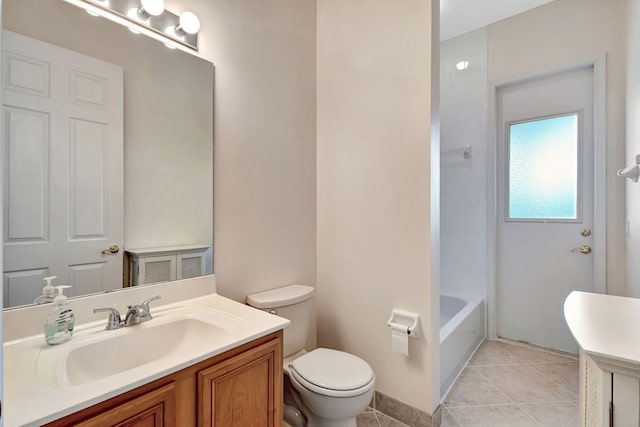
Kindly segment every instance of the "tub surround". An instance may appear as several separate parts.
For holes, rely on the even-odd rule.
[[[162,314],[178,307],[188,306],[217,310],[242,320],[245,325],[226,338],[218,339],[206,350],[197,352],[181,351],[168,357],[107,377],[81,385],[64,384],[57,386],[45,384],[36,377],[36,365],[38,358],[47,348],[41,331],[44,314],[51,307],[31,307],[6,311],[4,315],[5,337],[11,337],[4,344],[5,400],[4,405],[7,409],[4,420],[5,425],[37,425],[60,418],[165,376],[288,326],[290,321],[259,311],[216,294],[215,276],[206,276],[198,278],[159,285],[136,288],[129,290],[74,299],[69,302],[76,313],[77,321],[74,336],[71,341],[60,346],[72,345],[93,335],[118,333],[120,331],[103,331],[107,317],[103,314],[93,316],[92,309],[99,307],[114,307],[122,311],[126,304],[135,304],[150,296],[161,295],[162,299],[150,311],[161,321]],[[126,356],[126,351],[144,351],[149,349],[123,349],[122,356]],[[154,319],[146,324],[151,325]]]
[[[440,388],[441,398],[444,397],[476,349],[481,343],[485,337],[484,300],[476,298],[462,298],[440,295],[440,352],[441,356],[440,363]]]

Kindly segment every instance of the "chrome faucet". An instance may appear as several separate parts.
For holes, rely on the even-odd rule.
[[[128,310],[124,320],[124,326],[131,326],[135,325],[151,320],[152,318],[150,311],[149,303],[153,301],[161,298],[161,296],[157,296],[153,297],[146,300],[140,305],[128,306]]]
[[[114,308],[97,308],[93,310],[94,314],[101,312],[109,312],[108,323],[104,330],[113,330],[118,329],[124,326],[119,311]]]
[[[124,320],[123,321],[119,312],[119,311],[114,308],[97,308],[93,310],[94,313],[105,312],[109,312],[108,323],[104,330],[114,330],[123,327],[136,325],[151,320],[152,318],[150,311],[149,303],[156,300],[161,299],[160,295],[145,300],[142,304],[131,306],[130,304]]]

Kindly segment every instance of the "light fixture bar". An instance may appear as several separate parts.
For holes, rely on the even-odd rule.
[[[150,37],[162,42],[169,46],[173,47],[192,54],[197,54],[198,46],[198,34],[174,34],[166,32],[167,28],[179,26],[180,22],[180,17],[166,10],[160,16],[151,16],[145,21],[135,19],[127,15],[131,9],[140,7],[140,0],[111,0],[107,1],[97,0],[63,0],[69,3],[84,9],[89,13],[98,15]]]

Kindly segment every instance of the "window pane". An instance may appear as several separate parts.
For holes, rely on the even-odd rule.
[[[509,219],[560,219],[564,220],[577,218],[578,158],[578,114],[569,115],[530,121],[509,125],[509,215]]]

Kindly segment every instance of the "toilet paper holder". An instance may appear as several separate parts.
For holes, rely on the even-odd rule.
[[[393,328],[397,328],[397,326],[401,326],[406,327],[407,333],[410,337],[419,337],[421,334],[421,323],[420,314],[400,309],[393,309],[391,316],[386,325]]]

